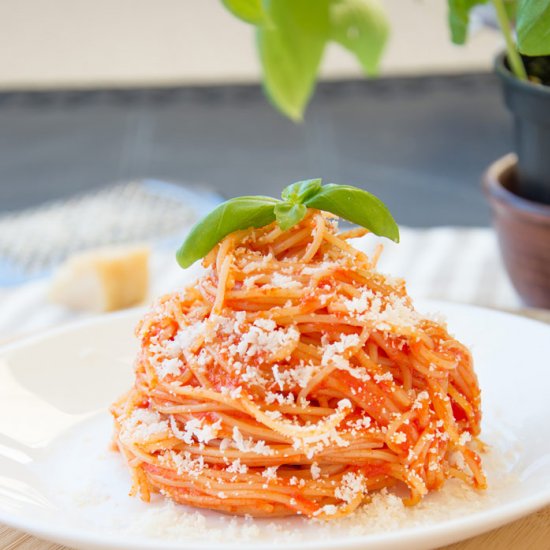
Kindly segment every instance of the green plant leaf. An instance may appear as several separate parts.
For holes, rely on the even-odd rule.
[[[186,239],[177,252],[176,257],[179,265],[185,268],[189,266],[212,250],[216,244],[229,234],[235,231],[252,227],[261,227],[267,225],[275,220],[274,206],[281,201],[270,197],[260,196],[243,196],[226,201],[217,207],[205,217],[193,226]]]
[[[303,203],[309,197],[320,191],[322,187],[322,179],[318,178],[296,182],[284,188],[281,194],[283,200],[295,203]]]
[[[399,229],[389,210],[381,200],[366,191],[352,186],[329,184],[322,187],[321,191],[305,201],[306,206],[330,212],[342,218],[366,228],[376,235],[386,237],[399,243]]]
[[[227,9],[234,15],[242,21],[256,25],[260,25],[267,22],[267,18],[262,6],[262,0],[222,0],[222,2]]]
[[[451,34],[451,39],[453,43],[461,45],[465,43],[467,38],[470,12],[472,8],[478,5],[485,4],[488,0],[448,0],[448,22]]]
[[[271,25],[259,27],[257,31],[258,50],[263,71],[263,84],[267,95],[276,108],[293,120],[298,121],[302,119],[305,107],[314,89],[317,73],[329,32],[329,0],[264,0],[263,6]]]
[[[550,0],[519,0],[517,15],[516,25],[518,48],[520,53],[531,56],[537,56],[550,55]]]
[[[383,10],[378,0],[332,0],[330,7],[330,37],[356,56],[366,74],[372,75],[377,73],[378,67],[389,33],[389,26]]]
[[[518,0],[503,0],[504,4],[504,7],[508,17],[509,21],[511,21],[513,26],[515,23],[517,16],[518,4]]]
[[[277,223],[281,229],[285,231],[291,228],[302,220],[305,216],[307,212],[307,207],[302,203],[298,202],[294,203],[290,202],[281,202],[275,205],[274,210]]]

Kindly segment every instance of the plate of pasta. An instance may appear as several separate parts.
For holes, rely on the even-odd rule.
[[[374,235],[399,239],[391,217],[377,200],[352,187],[322,186],[314,179],[285,190],[282,202],[258,196],[224,204],[198,225],[178,252],[178,261],[185,267],[202,258],[202,265],[184,272],[181,288],[157,299],[147,310],[134,310],[87,320],[13,344],[0,351],[0,521],[53,541],[83,549],[112,548],[324,548],[433,548],[481,533],[550,503],[550,441],[545,437],[550,405],[547,399],[549,326],[507,314],[459,304],[411,300],[405,282],[375,270],[380,249],[366,255],[356,244]],[[363,226],[340,230],[336,215]],[[363,213],[355,214],[350,204],[360,204]]]

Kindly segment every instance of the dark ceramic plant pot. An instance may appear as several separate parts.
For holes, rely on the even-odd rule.
[[[523,197],[532,201],[550,204],[550,87],[520,80],[513,75],[508,67],[504,53],[496,57],[495,64],[496,72],[502,83],[505,101],[514,118],[515,151],[518,157],[518,178],[514,185],[514,191]]]
[[[543,308],[550,308],[550,206],[523,198],[514,192],[518,185],[517,155],[510,154],[493,163],[484,175],[483,183],[491,208],[502,256],[509,275],[516,290],[526,305]]]

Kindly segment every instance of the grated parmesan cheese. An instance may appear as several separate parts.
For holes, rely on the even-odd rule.
[[[181,353],[189,348],[191,348],[195,345],[198,338],[206,334],[206,321],[201,321],[191,325],[186,325],[180,328],[172,340],[165,341],[164,350],[168,357],[178,357]]]
[[[291,405],[295,404],[295,398],[293,393],[286,394],[273,392],[270,391],[265,393],[265,400],[267,404],[272,404],[276,402],[281,405]]]
[[[162,380],[169,375],[177,376],[176,375],[180,374],[183,363],[179,358],[167,358],[154,363],[154,367],[158,377]]]
[[[202,456],[198,456],[197,458],[193,458],[191,454],[187,450],[183,454],[172,451],[170,451],[161,457],[161,463],[163,462],[168,466],[170,465],[170,461],[174,464],[177,470],[178,474],[182,476],[186,474],[195,477],[199,477],[208,466],[206,465]]]
[[[302,288],[303,285],[298,281],[295,280],[291,277],[277,272],[274,272],[271,277],[271,286],[273,287],[290,289],[291,288]]]
[[[336,489],[335,494],[336,497],[348,503],[352,502],[356,498],[358,494],[364,493],[366,489],[363,475],[353,472],[347,472],[342,478],[341,485]]]
[[[289,354],[297,344],[300,336],[299,330],[292,326],[282,328],[278,328],[274,321],[267,319],[256,319],[247,331],[240,333],[238,342],[230,345],[228,348],[230,355],[242,357],[245,356],[251,357],[263,352],[268,352],[273,355],[279,351],[288,349]]]
[[[184,425],[184,430],[179,430],[175,419],[171,414],[169,418],[170,423],[170,427],[175,436],[189,445],[193,444],[195,440],[201,443],[208,444],[211,440],[216,439],[221,428],[221,419],[211,425],[203,419],[193,418],[187,421]]]
[[[401,444],[406,442],[407,438],[405,433],[400,431],[396,431],[398,432],[395,432],[392,438],[392,441],[397,444]]]
[[[237,426],[234,426],[232,434],[233,438],[232,442],[236,448],[242,452],[258,454],[258,455],[269,456],[274,454],[274,451],[262,440],[254,441],[251,437],[245,440]]]
[[[401,297],[396,294],[391,294],[387,297],[378,294],[369,289],[362,292],[360,297],[352,298],[344,301],[344,305],[349,313],[352,313],[364,321],[372,323],[378,330],[389,331],[393,328],[410,329],[414,328],[420,320],[420,316],[408,302],[406,297]]]
[[[226,471],[229,473],[246,474],[248,471],[248,467],[246,464],[242,464],[240,458],[236,458],[227,468]]]
[[[374,376],[374,380],[379,383],[379,382],[386,381],[393,381],[393,377],[391,373],[391,372],[388,371],[382,374],[375,374]]]
[[[278,467],[279,466],[273,466],[265,468],[261,475],[267,479],[269,480],[273,480],[277,478],[276,474]]]
[[[357,334],[343,334],[339,340],[331,344],[325,344],[322,359],[322,365],[325,366],[334,365],[338,368],[345,369],[349,367],[349,363],[343,355],[346,351],[359,345],[360,339]]]
[[[320,479],[321,469],[318,465],[317,462],[313,462],[311,465],[310,470],[312,479],[315,480]]]
[[[305,365],[303,362],[299,366],[292,368],[286,368],[285,370],[281,370],[282,367],[278,364],[272,365],[272,371],[275,383],[278,385],[280,390],[282,391],[286,388],[292,388],[293,386],[297,386],[301,388],[305,388],[318,370],[316,366],[310,363]]]
[[[138,409],[133,410],[131,415],[122,421],[120,435],[121,440],[126,443],[139,442],[146,442],[153,436],[169,432],[168,424],[165,420],[161,420],[160,414],[156,411],[152,411],[148,409]]]
[[[351,427],[357,430],[363,430],[368,429],[371,425],[372,419],[368,416],[364,416],[360,418],[350,423],[349,422],[350,428]]]

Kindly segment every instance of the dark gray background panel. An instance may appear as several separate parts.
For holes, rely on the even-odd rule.
[[[208,185],[228,197],[240,194],[278,194],[282,187],[295,180],[320,176],[326,181],[361,185],[386,200],[400,223],[416,226],[443,225],[488,225],[490,216],[479,186],[480,175],[488,163],[511,149],[511,121],[503,105],[497,80],[491,73],[450,76],[391,77],[374,80],[341,81],[320,84],[303,124],[297,125],[285,119],[267,103],[258,85],[239,85],[153,89],[101,90],[0,93],[0,212],[18,209],[119,181],[144,177]]]

